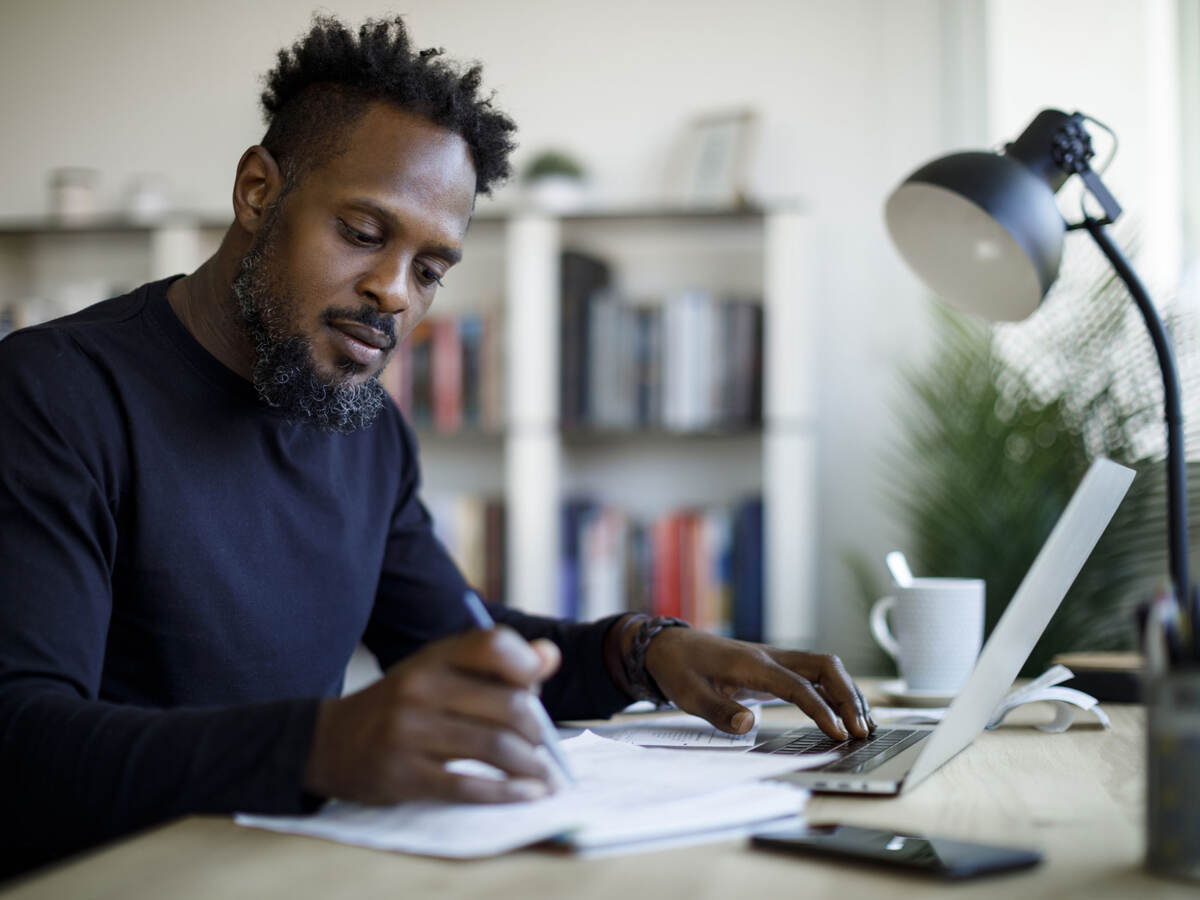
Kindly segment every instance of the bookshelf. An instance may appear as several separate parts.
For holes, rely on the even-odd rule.
[[[753,492],[763,498],[765,635],[776,643],[804,645],[815,637],[816,447],[812,365],[814,346],[810,220],[798,209],[685,210],[656,208],[601,211],[566,216],[484,210],[472,222],[463,263],[454,270],[430,315],[500,314],[503,332],[503,426],[446,433],[419,426],[426,492],[437,496],[464,493],[505,500],[505,597],[528,612],[559,613],[562,502],[583,493],[647,517],[679,506],[728,503]],[[581,249],[611,261],[622,297],[659,298],[685,287],[762,299],[762,423],[684,430],[668,428],[562,428],[560,418],[560,258],[566,248]],[[110,218],[82,227],[62,227],[43,221],[0,222],[0,304],[34,298],[33,319],[57,316],[154,278],[195,269],[218,245],[228,221],[218,217],[178,215],[154,226]]]
[[[507,392],[509,412],[505,434],[505,494],[508,504],[508,597],[526,609],[546,613],[557,612],[559,565],[558,553],[542,550],[561,546],[561,499],[580,493],[596,494],[636,512],[650,513],[677,505],[727,502],[752,490],[762,493],[764,508],[764,620],[767,639],[786,644],[805,644],[817,634],[814,589],[816,425],[812,361],[814,343],[809,218],[795,208],[746,211],[629,210],[560,217],[521,213],[506,221]],[[627,297],[660,296],[694,284],[712,292],[760,296],[763,304],[763,406],[761,427],[719,431],[560,430],[559,425],[559,261],[565,248],[581,248],[612,261],[621,293]]]

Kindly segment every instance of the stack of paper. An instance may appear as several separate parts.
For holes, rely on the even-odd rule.
[[[647,749],[586,732],[562,743],[579,783],[539,801],[494,805],[415,802],[380,808],[333,802],[315,815],[304,817],[269,817],[239,814],[236,821],[244,825],[318,837],[367,847],[457,858],[494,855],[556,836],[575,848],[590,848],[753,824],[801,812],[808,792],[784,782],[757,783],[762,779],[796,770],[800,765],[796,757],[732,753],[724,751]],[[828,756],[804,761],[811,765],[823,764]]]

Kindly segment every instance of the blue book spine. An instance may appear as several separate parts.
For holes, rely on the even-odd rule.
[[[764,588],[763,555],[763,503],[761,498],[754,498],[740,503],[735,514],[733,548],[731,563],[733,586],[733,634],[739,639],[758,642],[763,640],[763,610]]]

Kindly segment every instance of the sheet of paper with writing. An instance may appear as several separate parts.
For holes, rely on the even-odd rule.
[[[362,846],[444,857],[464,858],[494,855],[554,836],[576,836],[582,841],[591,825],[606,842],[622,841],[626,832],[635,839],[761,821],[801,809],[808,793],[786,782],[753,783],[800,767],[796,757],[695,750],[647,749],[585,733],[562,743],[580,782],[545,799],[524,803],[488,805],[417,802],[377,808],[334,802],[308,817],[274,817],[240,814],[235,819],[243,825],[319,837]],[[743,787],[746,802],[734,803],[727,788]],[[705,795],[712,801],[703,811],[697,808]],[[829,758],[804,761],[817,766]]]
[[[761,714],[760,704],[753,704],[748,707],[754,715],[754,725],[747,733],[739,735],[721,731],[699,716],[676,714],[639,718],[616,724],[596,727],[592,731],[606,738],[647,747],[667,747],[713,749],[734,749],[747,750],[756,744]]]

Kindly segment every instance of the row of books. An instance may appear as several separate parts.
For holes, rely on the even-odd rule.
[[[652,305],[632,305],[613,292],[610,269],[602,260],[569,250],[563,254],[561,273],[561,418],[565,427],[625,430],[643,428],[689,431],[719,430],[754,426],[762,421],[762,304],[748,299],[720,298],[701,290],[683,290]]]
[[[583,622],[628,611],[679,617],[712,632],[757,641],[763,637],[763,504],[756,496],[730,506],[677,510],[645,521],[613,506],[579,498],[564,503],[558,615]],[[432,492],[424,498],[437,534],[467,579],[490,602],[505,603],[506,530],[504,501],[476,495]]]
[[[432,429],[442,433],[454,433],[464,430],[498,431],[503,425],[503,336],[501,319],[496,312],[478,314],[428,317],[419,323],[409,336],[397,349],[394,358],[382,374],[380,380],[414,427]]]
[[[481,593],[489,602],[505,603],[506,516],[504,500],[469,494],[443,494],[428,491],[423,500],[433,519],[435,534],[447,549],[470,585]]]
[[[763,508],[761,498],[751,498],[735,505],[674,511],[645,522],[617,508],[582,499],[566,502],[563,512],[561,567],[561,615],[587,621],[627,610],[680,617],[703,629],[748,640],[763,639]]]

